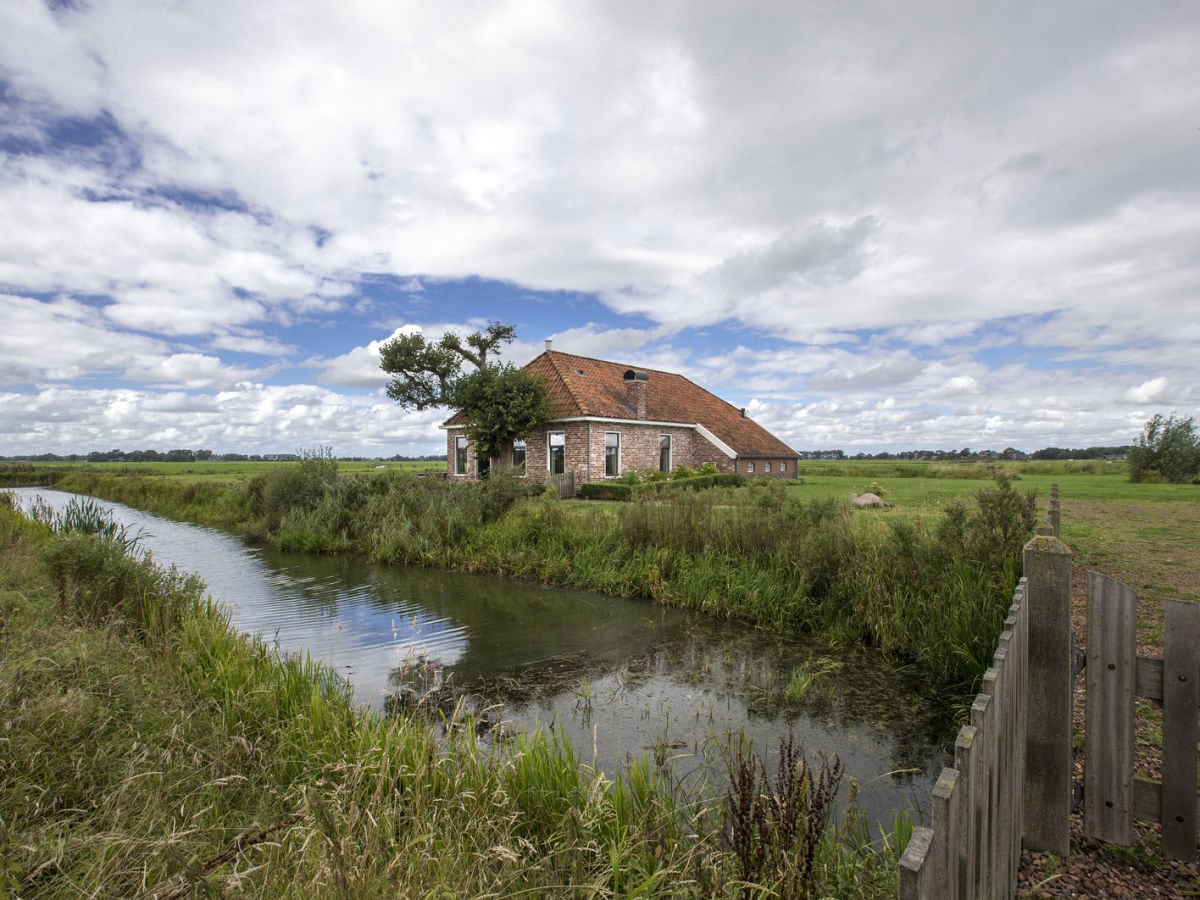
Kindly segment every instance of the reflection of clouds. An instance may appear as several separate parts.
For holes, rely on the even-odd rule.
[[[645,745],[684,741],[702,766],[717,737],[745,730],[762,752],[770,753],[789,729],[812,751],[841,755],[850,773],[864,782],[897,769],[918,768],[931,780],[941,763],[941,741],[951,739],[952,719],[913,671],[897,670],[869,651],[837,651],[818,641],[775,635],[649,604],[458,573],[378,567],[348,558],[280,554],[267,548],[250,549],[230,535],[107,504],[116,510],[115,520],[144,530],[146,547],[158,562],[199,573],[219,601],[237,598],[232,617],[236,628],[258,633],[282,652],[307,652],[349,679],[358,704],[382,710],[400,687],[408,686],[417,700],[433,689],[439,703],[455,699],[449,688],[476,694],[479,709],[499,700],[507,704],[505,718],[524,726],[556,722],[569,734],[582,759],[590,759],[594,740],[603,765],[614,768]],[[754,697],[776,695],[799,667],[820,667],[829,658],[839,670],[821,675],[823,687],[786,706],[756,703]],[[887,786],[872,788],[882,820],[910,798],[889,794]],[[586,724],[578,714],[579,689],[586,679],[590,696]],[[39,490],[52,504],[69,495]]]

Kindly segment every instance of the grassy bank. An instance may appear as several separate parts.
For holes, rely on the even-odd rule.
[[[611,784],[575,758],[563,739],[544,733],[520,736],[494,753],[480,750],[468,722],[438,740],[420,718],[379,718],[354,711],[345,685],[323,668],[299,659],[281,660],[260,643],[234,633],[195,580],[138,558],[123,535],[84,515],[46,528],[0,507],[0,894],[28,897],[89,896],[581,896],[763,896],[893,896],[898,847],[870,845],[864,824],[853,818],[826,827],[833,773],[807,767],[791,747],[780,770],[769,777],[749,754],[733,755],[733,786],[724,801],[697,802],[648,760],[635,761]]]

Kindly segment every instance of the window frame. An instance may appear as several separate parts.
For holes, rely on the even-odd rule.
[[[513,440],[512,454],[511,461],[512,469],[519,472],[519,477],[527,477],[527,443],[524,439]],[[520,455],[520,461],[518,464],[518,452]]]
[[[673,467],[673,442],[671,434],[663,434],[659,433],[659,471],[669,474]],[[666,468],[663,468],[664,450],[666,451]]]
[[[565,474],[566,469],[565,460],[565,445],[566,431],[555,431],[553,432],[547,432],[547,469],[550,474]],[[558,459],[561,464],[561,469],[555,472],[555,450],[558,449]],[[560,443],[555,443],[555,437],[561,438]]]
[[[469,474],[468,469],[468,449],[469,443],[468,438],[464,435],[459,435],[455,437],[455,461],[454,472],[455,476],[465,476]]]
[[[621,435],[619,431],[611,432],[605,431],[604,436],[604,454],[605,478],[612,478],[619,477],[620,473],[621,441]],[[610,444],[610,438],[616,439]]]

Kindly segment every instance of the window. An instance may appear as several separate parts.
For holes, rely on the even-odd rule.
[[[468,439],[464,436],[459,436],[455,438],[455,475],[467,475],[467,453]]]
[[[659,435],[659,470],[663,472],[671,472],[671,435]]]
[[[779,470],[782,474],[787,472],[787,465],[786,461],[781,461],[779,465]]]
[[[550,432],[548,436],[548,467],[551,474],[565,474],[565,432]]]
[[[771,473],[772,469],[772,465],[770,461],[764,462],[764,473],[767,474]]]
[[[514,474],[521,476],[525,476],[526,472],[526,442],[523,440],[517,440],[513,442],[512,457],[512,467]]]
[[[746,474],[754,474],[755,468],[753,461],[748,461],[746,465]]]
[[[615,477],[619,475],[620,437],[620,433],[610,432],[605,432],[605,451],[604,455],[605,463],[605,473],[606,477]]]

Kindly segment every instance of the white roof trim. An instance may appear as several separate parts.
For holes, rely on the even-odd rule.
[[[694,426],[698,433],[711,443],[726,456],[731,459],[736,459],[738,455],[735,451],[716,436],[701,424],[697,423]]]

